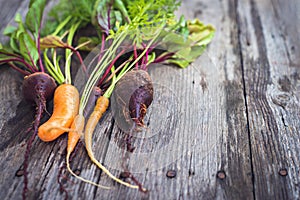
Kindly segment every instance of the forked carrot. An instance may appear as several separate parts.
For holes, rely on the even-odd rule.
[[[53,113],[49,120],[40,126],[38,130],[38,135],[40,139],[46,142],[55,140],[58,137],[65,132],[64,128],[70,128],[73,121],[75,117],[78,113],[79,107],[79,93],[77,89],[73,85],[69,84],[63,84],[58,86],[54,94],[54,104]]]
[[[91,181],[85,179],[75,174],[70,167],[69,160],[70,156],[79,140],[84,127],[84,121],[83,111],[85,107],[87,102],[83,103],[84,102],[80,102],[80,106],[78,115],[72,126],[71,131],[69,134],[67,152],[66,158],[67,166],[68,171],[77,178],[87,183],[89,183],[105,189],[109,189],[109,187],[104,187],[106,186],[99,185]],[[85,87],[89,89],[91,85],[93,89],[94,88],[95,82],[99,79],[94,79],[93,75],[95,75],[100,76],[101,74],[105,69],[105,65],[104,64],[101,68],[101,65],[100,68],[96,66],[91,75],[89,80]],[[116,50],[116,47],[112,52],[108,51],[104,54],[102,58],[109,60],[109,56],[110,58]],[[84,90],[81,101],[85,101],[83,99],[88,100],[83,97],[88,97],[91,91],[91,90],[87,89],[89,90]],[[122,34],[121,34],[124,39],[126,35]],[[102,63],[100,62],[99,62],[99,66]],[[112,42],[116,44],[116,41]],[[91,82],[92,79],[92,84]],[[101,117],[100,115],[99,118]]]
[[[83,132],[85,119],[84,119],[83,115],[78,115],[79,105],[79,94],[77,89],[73,85],[67,84],[62,84],[55,90],[54,99],[54,106],[53,113],[49,120],[39,127],[38,131],[38,135],[41,140],[46,141],[53,141],[62,134],[67,131],[69,131],[68,140],[66,161],[69,172],[77,178],[87,183],[100,187],[104,189],[110,189],[109,187],[103,186],[88,180],[76,175],[70,168],[69,162],[69,158],[71,153],[74,149],[80,138]]]

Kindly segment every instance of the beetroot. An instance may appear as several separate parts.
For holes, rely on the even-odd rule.
[[[35,119],[33,125],[27,132],[31,131],[33,128],[33,133],[27,143],[26,151],[25,152],[23,166],[24,176],[23,199],[27,198],[26,197],[28,180],[27,173],[29,154],[34,140],[37,134],[39,124],[43,113],[46,108],[46,101],[52,98],[54,92],[57,85],[52,77],[47,74],[43,72],[36,72],[24,77],[23,84],[23,95],[26,100],[33,103],[36,107],[36,112]]]
[[[136,122],[138,126],[143,126],[144,124],[143,120],[146,114],[147,110],[147,109],[151,104],[153,100],[153,85],[151,80],[149,80],[149,82],[145,85],[141,86],[137,89],[135,91],[131,96],[129,103],[129,107],[130,117]],[[150,78],[148,74],[148,73],[142,78]]]
[[[55,81],[52,77],[45,73],[41,72],[38,72],[34,73],[24,77],[23,86],[23,95],[26,100],[37,104],[41,101],[43,102],[52,98],[53,96],[54,91],[57,85],[56,85]]]
[[[147,112],[147,108],[151,105],[153,98],[153,86],[152,81],[147,71],[138,69],[138,70],[134,69],[126,73],[118,82],[114,90],[112,98],[112,103],[114,107],[115,105],[114,114],[120,128],[124,131],[129,131],[132,127],[136,125],[139,127],[143,126],[144,124],[143,120]]]

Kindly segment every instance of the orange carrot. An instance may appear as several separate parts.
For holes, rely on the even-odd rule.
[[[112,174],[96,159],[92,150],[92,136],[95,128],[98,122],[107,109],[109,104],[109,100],[106,96],[102,96],[98,98],[98,99],[95,107],[87,122],[85,130],[85,136],[84,134],[85,139],[86,149],[91,160],[106,174],[111,178],[117,182],[131,188],[138,189],[140,187],[136,185],[132,185],[119,179]],[[146,189],[141,189],[144,190]]]
[[[95,104],[94,110],[91,114],[87,122],[86,127],[85,137],[91,138],[91,134],[92,135],[95,128],[97,124],[101,118],[102,116],[106,111],[109,105],[109,100],[108,98],[104,96],[100,96],[97,100],[96,105]]]
[[[62,84],[55,90],[54,97],[54,104],[53,113],[49,120],[39,127],[38,131],[38,135],[40,139],[46,142],[54,140],[66,131],[63,129],[70,128],[70,127],[75,117],[78,113],[79,107],[79,93],[77,89],[73,85],[69,84]]]
[[[74,120],[71,126],[70,130],[68,134],[68,141],[67,150],[67,154],[71,154],[75,148],[75,147],[79,140],[83,131],[84,127],[85,119],[83,115],[77,115],[74,119]]]
[[[74,118],[74,119],[70,129],[69,128],[68,140],[67,151],[67,155],[68,157],[72,153],[76,146],[83,132],[84,128],[85,119],[83,115],[79,114]],[[96,125],[101,117],[108,107],[109,101],[107,98],[101,97],[103,98],[99,97],[96,104],[100,106],[94,108],[94,112],[91,115],[89,120],[87,124],[87,129],[92,130],[94,130]],[[97,120],[92,122],[92,119]]]
[[[91,158],[92,160],[94,159],[94,155],[92,151],[92,136],[95,128],[97,124],[102,116],[106,111],[108,107],[109,103],[109,99],[103,96],[100,96],[97,100],[96,105],[87,122],[85,130],[85,136],[84,134],[86,147],[88,154]]]

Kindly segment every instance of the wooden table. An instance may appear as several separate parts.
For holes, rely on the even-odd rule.
[[[129,157],[130,169],[150,192],[146,194],[116,184],[91,163],[83,146],[79,147],[71,163],[72,169],[81,171],[80,175],[104,185],[112,186],[113,190],[107,191],[79,181],[63,170],[60,180],[68,192],[69,199],[294,199],[300,199],[300,34],[300,2],[296,0],[212,0],[206,1],[186,0],[179,12],[190,18],[198,17],[206,23],[212,23],[217,29],[215,37],[204,55],[186,69],[178,69],[173,67],[155,68],[151,71],[158,93],[153,107],[148,115],[149,128],[135,139],[136,150]],[[0,194],[1,199],[22,199],[23,178],[15,175],[22,165],[27,140],[31,136],[24,134],[34,117],[33,107],[23,100],[21,91],[22,77],[6,66],[0,66],[0,128],[1,132],[0,149],[0,183],[1,187]],[[60,168],[64,165],[66,150],[66,135],[53,142],[45,143],[36,138],[30,153],[29,166],[28,195],[29,199],[62,199],[66,196],[59,188],[57,178]],[[95,156],[117,176],[120,172],[122,148],[118,146],[124,135],[118,128],[110,109],[98,126],[94,142]],[[1,33],[17,12],[24,14],[29,1],[9,0],[0,0],[1,9],[0,26]],[[166,176],[168,170],[175,170],[176,176],[172,178]],[[1,41],[6,41],[5,37],[1,36]]]

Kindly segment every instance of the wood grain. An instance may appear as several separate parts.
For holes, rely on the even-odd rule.
[[[98,125],[93,139],[95,156],[118,177],[125,164],[138,180],[150,191],[146,194],[121,186],[112,181],[91,163],[82,144],[77,147],[76,153],[71,162],[72,169],[76,170],[84,177],[104,185],[113,186],[113,191],[103,190],[74,179],[64,168],[66,141],[65,135],[54,142],[46,143],[36,139],[30,154],[29,167],[29,186],[28,199],[62,199],[67,196],[59,187],[57,178],[62,168],[62,173],[59,180],[68,192],[69,199],[300,199],[300,168],[300,122],[300,57],[300,27],[294,23],[300,20],[300,3],[295,0],[286,1],[282,0],[231,0],[191,1],[185,0],[177,15],[183,14],[191,19],[198,17],[206,23],[212,23],[217,29],[215,37],[205,53],[186,69],[181,69],[171,66],[151,66],[150,73],[154,83],[155,97],[145,120],[148,128],[138,133],[133,133],[132,144],[136,148],[132,154],[124,151],[124,141],[128,135],[121,130],[115,117],[113,103]],[[6,66],[0,67],[0,127],[2,140],[0,141],[1,199],[22,199],[23,178],[15,175],[22,166],[26,144],[30,134],[24,134],[34,117],[34,107],[23,100],[21,91],[22,77]],[[8,1],[0,0],[2,6],[0,26],[1,33],[7,23],[12,23],[14,15],[18,10],[24,16],[29,1]],[[166,176],[167,170],[176,170],[176,175],[173,179]],[[0,41],[4,43],[8,39],[0,34]],[[52,6],[55,1],[49,1],[48,8]],[[52,102],[47,102],[50,113]],[[50,117],[45,114],[43,121]]]
[[[255,195],[257,199],[298,199],[300,194],[299,187],[300,176],[299,171],[300,156],[299,147],[299,78],[298,76],[300,68],[299,56],[299,27],[294,27],[288,19],[292,19],[299,20],[299,2],[293,1],[286,4],[281,1],[243,1],[238,6],[238,12],[240,17],[239,25],[241,33],[240,36],[240,41],[242,48],[245,89],[247,104],[253,168],[254,178]],[[287,170],[287,176],[282,176],[279,172],[283,169]],[[248,38],[244,36],[248,34]]]

